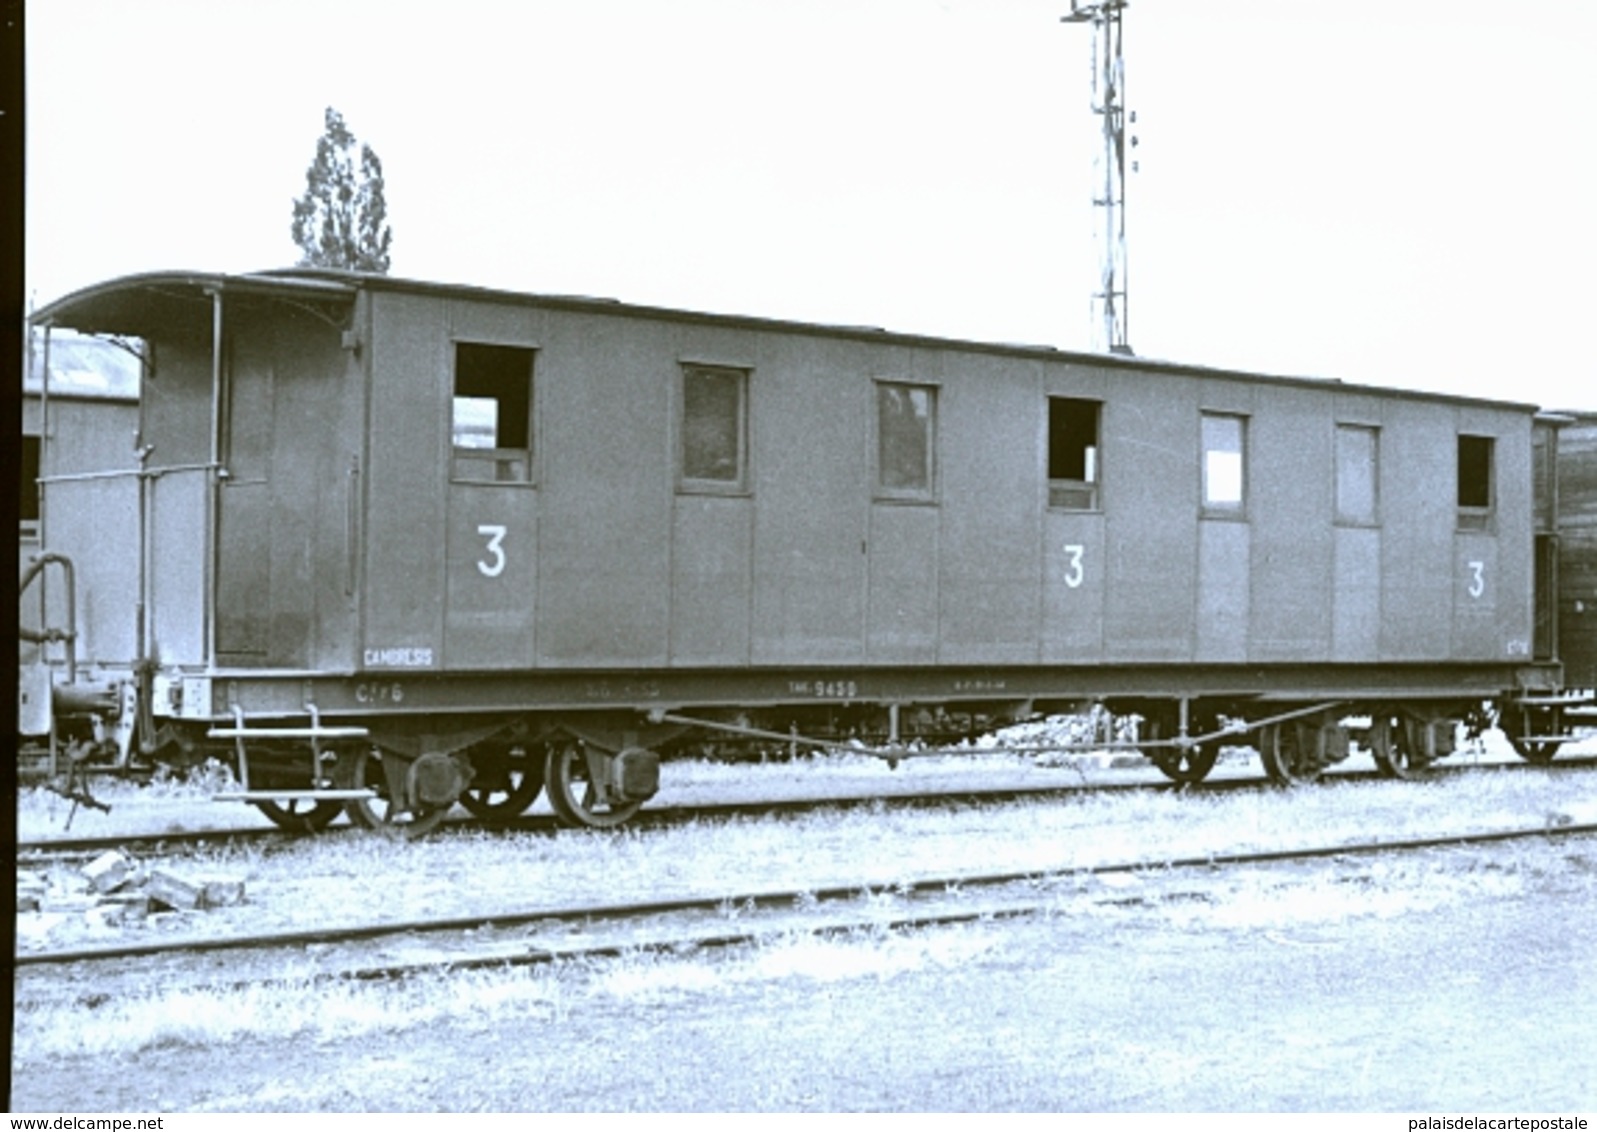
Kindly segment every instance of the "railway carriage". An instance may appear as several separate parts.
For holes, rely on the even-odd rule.
[[[1564,667],[1564,681],[1570,688],[1597,690],[1597,411],[1549,415],[1556,426],[1541,433],[1538,454],[1538,531],[1542,538],[1538,567],[1556,603],[1541,630],[1555,635],[1551,647]]]
[[[231,758],[247,800],[285,824],[321,825],[345,806],[363,824],[427,828],[458,800],[480,812],[520,812],[545,785],[557,814],[578,825],[620,823],[656,791],[661,752],[703,740],[821,742],[859,735],[897,746],[1090,703],[1143,719],[1140,744],[1174,778],[1201,779],[1223,741],[1255,743],[1274,778],[1312,779],[1360,740],[1395,774],[1448,754],[1457,723],[1489,700],[1509,713],[1522,751],[1551,758],[1570,699],[1558,650],[1591,660],[1591,600],[1558,595],[1559,578],[1590,588],[1590,547],[1561,528],[1557,486],[1576,454],[1593,463],[1588,420],[1539,416],[1534,406],[1056,351],[298,269],[249,275],[153,274],[116,280],[67,296],[38,314],[38,324],[138,340],[145,368],[137,467],[46,483],[50,549],[75,568],[74,659],[44,658],[61,726],[88,690],[101,696],[94,735],[113,760]]]
[[[31,343],[22,382],[18,457],[20,572],[25,574],[40,551],[43,538],[40,478],[97,473],[117,466],[129,470],[135,465],[133,440],[137,432],[140,365],[136,356],[119,344],[59,332],[51,337],[48,350],[43,335]],[[38,631],[52,617],[34,600],[21,604],[21,626]]]
[[[49,669],[41,663],[49,646],[71,643],[47,631],[76,620],[66,602],[74,587],[59,580],[69,563],[44,553],[49,542],[42,505],[41,478],[63,482],[68,478],[134,469],[134,440],[137,433],[140,362],[124,344],[59,332],[46,341],[42,335],[30,340],[27,363],[22,374],[20,429],[17,445],[20,604],[18,619],[21,665],[36,678],[18,690],[25,723],[32,719],[32,730],[48,729],[50,698]],[[48,757],[41,743],[22,743],[20,753],[25,766]],[[98,520],[112,529],[127,516],[100,515]],[[132,537],[134,529],[124,523],[124,537]]]

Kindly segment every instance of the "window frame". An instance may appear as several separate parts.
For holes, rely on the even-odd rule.
[[[1355,421],[1337,421],[1334,426],[1333,441],[1333,520],[1336,525],[1345,527],[1368,528],[1381,526],[1380,454],[1381,428],[1377,426]],[[1344,488],[1342,448],[1343,437],[1361,433],[1369,439],[1369,505],[1367,514],[1356,514],[1344,508]]]
[[[536,377],[538,347],[524,342],[509,342],[455,337],[451,342],[448,421],[450,456],[449,477],[451,482],[480,485],[513,486],[535,486],[538,480],[535,463],[538,447],[536,433],[539,416],[536,407],[538,384]],[[525,447],[498,445],[505,432],[504,423],[495,418],[495,446],[459,445],[460,423],[457,415],[462,399],[493,400],[502,410],[506,399],[503,395],[461,392],[462,348],[514,352],[525,356],[526,367],[524,396],[526,416],[524,424]],[[472,469],[491,464],[494,473],[488,476]],[[519,462],[521,475],[506,474],[508,464],[512,471]],[[480,379],[482,374],[472,373],[471,378]]]
[[[1249,495],[1249,452],[1248,433],[1249,415],[1241,413],[1208,409],[1200,410],[1199,445],[1199,496],[1200,518],[1245,521],[1248,517]],[[1211,454],[1229,454],[1230,449],[1211,448],[1208,427],[1210,421],[1222,421],[1235,422],[1237,431],[1237,455],[1239,467],[1237,477],[1237,498],[1235,502],[1224,500],[1216,501],[1211,498]]]
[[[41,434],[23,432],[21,436],[18,476],[19,482],[19,523],[20,539],[38,542],[42,518],[42,504],[40,479],[42,475],[43,441]]]
[[[939,493],[939,462],[937,458],[938,430],[938,384],[879,377],[872,381],[872,443],[873,499],[882,502],[936,505]],[[898,486],[884,483],[884,436],[883,393],[890,388],[924,392],[927,403],[925,437],[924,486]]]
[[[676,437],[674,458],[677,491],[685,494],[746,495],[751,493],[749,438],[751,367],[681,359],[675,409]],[[687,464],[689,434],[687,408],[689,379],[697,374],[735,378],[738,400],[736,414],[736,475],[730,479],[718,479],[689,475]]]
[[[1045,478],[1048,510],[1077,513],[1094,513],[1102,511],[1103,454],[1103,419],[1104,401],[1050,393],[1045,396]],[[1056,450],[1054,432],[1054,412],[1056,403],[1069,403],[1079,406],[1091,406],[1093,415],[1093,443],[1082,446],[1083,471],[1087,474],[1084,479],[1054,476],[1053,458]],[[1086,493],[1087,500],[1083,505],[1070,502],[1064,496],[1071,492]]]
[[[1455,501],[1457,508],[1457,529],[1461,531],[1482,531],[1491,529],[1495,519],[1495,509],[1498,496],[1497,481],[1496,435],[1460,432],[1457,436],[1457,457],[1455,491]],[[1485,497],[1485,504],[1465,503],[1466,445],[1467,441],[1479,442],[1482,447],[1484,460],[1470,462],[1472,467],[1481,465],[1479,472]]]

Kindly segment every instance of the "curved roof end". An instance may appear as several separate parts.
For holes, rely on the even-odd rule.
[[[196,272],[160,272],[131,275],[95,284],[61,297],[35,312],[29,320],[37,327],[63,326],[85,333],[108,333],[147,338],[174,327],[193,326],[200,318],[208,328],[215,295],[249,295],[318,304],[345,305],[352,302],[358,288],[351,282],[260,273],[232,275]]]

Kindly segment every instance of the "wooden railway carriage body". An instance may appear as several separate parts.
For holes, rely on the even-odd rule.
[[[42,335],[30,342],[29,357],[22,379],[17,469],[19,484],[19,577],[22,581],[19,617],[21,669],[36,676],[20,688],[19,705],[24,730],[48,730],[51,696],[48,669],[39,663],[48,649],[63,644],[67,626],[76,618],[67,598],[74,591],[64,563],[47,556],[52,534],[42,499],[41,480],[65,481],[74,477],[128,474],[136,467],[134,447],[138,421],[139,364],[124,345],[59,333],[45,350]],[[104,512],[94,518],[104,530],[115,527],[129,516]],[[132,538],[136,529],[126,523],[122,538]]]
[[[1552,536],[1552,556],[1556,561],[1556,649],[1565,670],[1565,683],[1572,688],[1597,689],[1597,413],[1566,414],[1555,431],[1547,435],[1543,454],[1551,463],[1552,483],[1543,493],[1548,516],[1541,524]]]
[[[79,659],[138,676],[142,745],[237,751],[273,790],[319,788],[322,815],[342,797],[388,794],[392,814],[436,813],[471,783],[507,788],[506,767],[560,780],[555,809],[591,823],[625,814],[654,789],[655,749],[687,733],[689,718],[755,733],[880,727],[899,740],[962,711],[1000,717],[1098,700],[1145,716],[1173,773],[1201,772],[1222,717],[1280,718],[1262,734],[1282,775],[1312,774],[1347,750],[1337,715],[1361,709],[1394,764],[1441,755],[1467,701],[1552,693],[1560,681],[1551,635],[1538,633],[1532,468],[1534,411],[1528,406],[1224,372],[1138,360],[483,291],[332,272],[290,271],[248,276],[158,275],[119,280],[61,299],[40,320],[81,330],[136,335],[148,345],[141,476],[57,485],[55,547],[76,559],[83,590],[124,594],[135,567],[137,598],[80,626]],[[140,515],[136,544],[108,554],[94,523],[111,496]]]
[[[135,466],[134,445],[138,421],[139,367],[136,359],[123,347],[96,339],[57,334],[46,352],[41,336],[34,344],[22,383],[18,470],[19,474],[19,573],[27,574],[48,536],[41,500],[40,478],[100,473],[118,467],[129,471]],[[46,586],[36,586],[20,609],[21,625],[35,630],[60,621],[64,613],[59,604],[44,608]]]

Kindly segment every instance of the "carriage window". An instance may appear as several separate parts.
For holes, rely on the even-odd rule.
[[[1094,510],[1098,507],[1099,459],[1099,422],[1101,407],[1099,402],[1051,396],[1048,400],[1048,502],[1050,507],[1074,510]]]
[[[452,417],[453,477],[459,480],[495,482],[528,482],[531,478],[532,434],[532,349],[471,343],[456,343]]]
[[[1494,438],[1470,435],[1460,435],[1458,439],[1457,474],[1457,503],[1459,514],[1458,524],[1461,529],[1484,529],[1489,524],[1493,502],[1493,476]]]
[[[935,479],[934,453],[935,443],[935,389],[930,386],[877,382],[877,495],[882,498],[929,500],[933,499]]]
[[[1232,517],[1243,515],[1245,503],[1245,417],[1204,413],[1202,417],[1201,437],[1202,451],[1202,499],[1204,512],[1209,515]]]
[[[1335,452],[1335,490],[1336,522],[1350,525],[1374,525],[1377,521],[1377,477],[1378,439],[1377,430],[1370,427],[1339,424],[1336,429]]]
[[[683,488],[694,490],[742,490],[746,484],[745,459],[747,372],[734,369],[687,366],[683,370],[681,433],[681,479]]]
[[[37,537],[40,513],[38,479],[40,472],[40,437],[33,435],[23,435],[19,474],[20,497],[18,513],[23,537]]]

